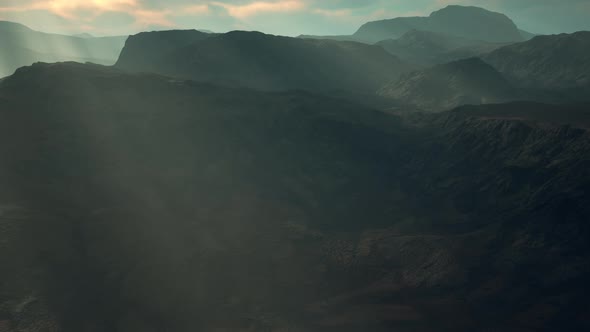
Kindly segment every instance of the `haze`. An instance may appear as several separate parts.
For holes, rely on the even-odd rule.
[[[34,29],[49,32],[68,34],[87,33],[95,35],[126,35],[146,30],[187,29],[197,28],[221,32],[233,30],[256,30],[268,33],[284,35],[315,34],[351,34],[364,22],[392,17],[428,15],[432,11],[451,3],[456,4],[480,6],[506,14],[512,18],[519,27],[533,33],[546,34],[584,30],[590,29],[590,22],[586,19],[590,13],[590,0],[461,0],[457,1],[441,0],[369,0],[365,1],[345,0],[284,0],[280,1],[224,0],[212,1],[198,0],[47,0],[0,0],[0,19],[22,23]]]

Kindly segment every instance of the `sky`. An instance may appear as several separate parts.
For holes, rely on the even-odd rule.
[[[328,35],[351,34],[362,24],[369,21],[404,16],[425,16],[450,4],[473,5],[504,13],[514,20],[520,28],[534,33],[545,34],[590,30],[590,0],[212,0],[4,0],[0,0],[0,20],[19,22],[40,31],[68,34],[87,33],[99,36],[133,34],[141,31],[179,29],[203,29],[219,32],[234,30],[257,30],[267,33],[294,36],[302,34]]]

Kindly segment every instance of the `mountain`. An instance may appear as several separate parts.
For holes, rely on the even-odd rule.
[[[434,12],[429,17],[409,17],[370,22],[363,25],[354,35],[356,39],[371,42],[377,42],[382,40],[399,38],[408,31],[417,30],[430,31],[452,35],[458,37],[497,43],[522,41],[523,38],[513,21],[503,14],[492,12],[481,8],[452,5]]]
[[[590,32],[584,31],[578,33],[543,36],[538,36],[528,41],[500,48],[483,57],[485,61],[489,63],[502,73],[515,84],[526,88],[547,89],[563,89],[585,87],[590,87]]]
[[[463,107],[450,112],[401,117],[303,91],[265,92],[184,81],[148,74],[130,74],[115,68],[71,63],[26,66],[0,82],[0,242],[0,326],[7,331],[298,331],[543,331],[588,329],[586,297],[590,272],[589,220],[590,216],[590,135],[587,129],[587,105],[547,105],[528,103]],[[481,66],[475,59],[465,65]]]
[[[168,55],[178,50],[183,49],[196,42],[204,40],[212,36],[207,33],[194,30],[173,30],[171,31],[163,31],[143,32],[129,37],[124,46],[116,63],[116,66],[133,71],[158,71],[157,64]]]
[[[427,31],[411,30],[398,39],[390,39],[381,41],[376,44],[382,47],[387,51],[405,61],[425,65],[439,64],[457,60],[469,58],[488,53],[507,44],[503,43],[492,43],[462,38],[435,32]]]
[[[2,40],[2,47],[0,51],[0,77],[11,75],[18,67],[29,65],[35,62],[42,61],[46,62],[67,61],[90,62],[111,65],[115,63],[127,37],[107,37],[93,38],[88,36],[80,37],[51,34],[34,31],[23,25],[16,23],[0,21],[0,40]]]
[[[216,35],[198,35],[198,41],[169,45],[168,41],[178,38],[185,40],[174,31],[166,33],[164,38],[162,33],[149,33],[130,37],[115,67],[135,72],[151,72],[183,79],[268,90],[302,89],[316,91],[335,91],[339,90],[368,93],[373,93],[386,82],[413,68],[414,67],[385,52],[381,47],[352,42],[304,39],[275,36],[254,32],[237,31]],[[147,58],[143,54],[151,54]]]
[[[423,70],[410,73],[403,76],[398,80],[384,86],[378,93],[379,95],[396,99],[419,107],[425,110],[442,111],[465,104],[474,104],[497,103],[513,99],[516,95],[510,83],[490,65],[477,58],[470,58],[436,66]]]
[[[329,39],[352,39],[356,41],[372,44],[383,40],[398,39],[411,30],[429,31],[474,40],[478,40],[493,43],[509,43],[522,41],[532,37],[525,31],[519,30],[513,21],[504,14],[494,12],[478,7],[451,5],[432,13],[427,17],[402,17],[370,22],[363,25],[351,36],[304,36],[308,38]]]

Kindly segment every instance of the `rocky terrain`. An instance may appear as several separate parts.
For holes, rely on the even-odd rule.
[[[3,278],[0,287],[0,328],[9,332],[40,331],[385,331],[519,331],[582,330],[588,328],[585,294],[588,269],[588,210],[590,144],[587,105],[556,106],[526,103],[466,107],[440,114],[393,115],[306,92],[269,93],[190,82],[148,74],[131,74],[105,67],[65,63],[27,66],[0,83],[0,154],[4,159],[0,171],[4,184],[0,192],[0,260]],[[556,113],[569,115],[553,121]]]

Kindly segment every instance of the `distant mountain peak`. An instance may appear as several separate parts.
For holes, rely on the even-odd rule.
[[[369,42],[376,42],[387,39],[398,38],[409,31],[414,30],[432,31],[452,35],[459,37],[492,42],[513,42],[522,41],[523,37],[515,23],[504,14],[493,12],[483,8],[470,6],[451,5],[432,13],[426,17],[402,17],[365,23],[354,35],[357,39]]]
[[[431,17],[441,15],[448,13],[468,13],[483,14],[500,15],[507,16],[501,13],[492,11],[481,7],[475,6],[469,6],[453,4],[432,12],[429,16]]]

